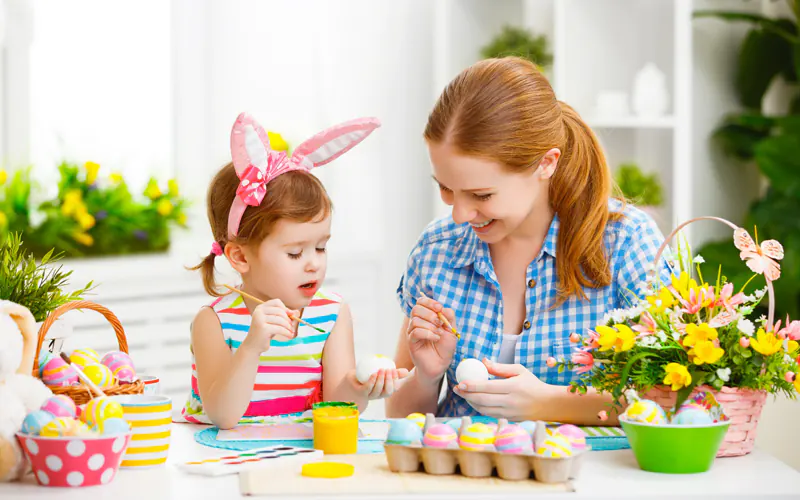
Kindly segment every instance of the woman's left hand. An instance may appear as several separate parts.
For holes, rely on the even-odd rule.
[[[551,391],[551,386],[542,381],[523,366],[518,364],[509,364],[495,363],[484,359],[484,363],[490,374],[500,378],[482,382],[470,381],[464,381],[454,388],[454,392],[465,399],[474,409],[483,415],[499,418],[504,418],[512,421],[537,420],[540,410],[546,406]]]
[[[408,369],[403,368],[399,369],[382,369],[371,375],[369,379],[362,385],[355,377],[355,369],[350,374],[351,380],[360,392],[368,397],[369,400],[388,398],[404,384],[409,374]]]

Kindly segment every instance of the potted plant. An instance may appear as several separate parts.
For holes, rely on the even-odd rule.
[[[37,262],[33,254],[25,251],[21,235],[13,232],[0,245],[0,300],[7,300],[24,306],[30,310],[39,326],[52,311],[63,304],[83,298],[83,295],[93,289],[92,282],[81,288],[66,292],[72,271],[63,271],[61,265],[54,265],[64,256],[49,251]],[[60,326],[51,328],[54,336],[60,338],[67,337],[71,329],[66,323],[59,321]]]
[[[622,196],[627,200],[635,204],[652,216],[653,218],[657,218],[657,208],[663,204],[663,189],[657,174],[645,174],[636,163],[624,163],[617,168],[614,174],[614,180]]]
[[[667,279],[651,272],[647,282],[640,284],[639,295],[630,294],[630,308],[609,311],[601,323],[584,335],[575,332],[570,338],[576,347],[570,359],[548,359],[548,365],[577,371],[578,377],[569,387],[570,392],[585,394],[589,385],[601,393],[610,393],[615,401],[611,408],[619,410],[625,390],[632,389],[659,403],[667,411],[677,408],[686,398],[702,389],[712,391],[733,421],[718,456],[746,455],[752,449],[759,417],[767,394],[783,393],[794,399],[800,391],[800,380],[797,376],[800,359],[800,321],[773,322],[772,308],[767,316],[759,316],[753,312],[765,296],[774,294],[773,282],[780,277],[779,259],[783,256],[782,246],[774,240],[758,242],[743,229],[718,218],[700,218],[721,221],[734,228],[734,244],[751,270],[751,278],[765,279],[766,287],[759,289],[744,287],[737,288],[725,278],[721,268],[712,276],[703,275],[700,266],[704,259],[699,255],[693,257],[687,245],[678,245],[677,255],[667,255],[667,261],[673,263],[675,273]],[[666,239],[671,239],[684,223]]]
[[[488,44],[481,49],[481,57],[486,58],[500,58],[508,56],[518,56],[529,60],[535,64],[542,70],[549,67],[552,63],[553,58],[548,49],[547,39],[543,35],[535,36],[528,31],[522,28],[506,25]]]

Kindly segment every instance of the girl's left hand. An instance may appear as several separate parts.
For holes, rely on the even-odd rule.
[[[481,382],[465,381],[454,387],[454,392],[463,398],[477,411],[483,415],[499,418],[504,418],[512,421],[537,420],[537,415],[548,403],[551,386],[542,381],[523,366],[518,364],[507,364],[497,363],[484,359],[484,363],[490,374],[502,378]]]
[[[378,399],[387,398],[399,389],[405,382],[409,374],[408,369],[402,368],[400,369],[382,369],[373,375],[363,384],[359,383],[355,376],[355,371],[351,371],[351,378],[356,387],[371,400]]]

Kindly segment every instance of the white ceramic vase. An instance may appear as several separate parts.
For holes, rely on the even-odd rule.
[[[638,116],[652,118],[663,116],[667,113],[669,105],[669,93],[665,74],[653,63],[649,62],[636,75],[634,81],[632,104],[633,111]]]

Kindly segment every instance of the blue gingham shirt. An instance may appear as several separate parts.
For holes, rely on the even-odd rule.
[[[612,309],[630,307],[648,270],[652,268],[657,250],[663,240],[663,235],[651,217],[631,205],[623,206],[618,200],[610,199],[608,208],[613,212],[622,211],[624,217],[608,223],[604,235],[605,253],[609,258],[612,283],[604,288],[584,288],[588,301],[572,296],[556,308],[550,309],[557,297],[556,245],[559,228],[558,216],[554,217],[539,254],[526,270],[525,320],[514,354],[515,363],[521,364],[546,383],[566,386],[575,376],[574,372],[547,367],[546,360],[550,357],[570,359],[572,348],[569,337],[573,331],[583,335],[602,321],[604,314]],[[492,263],[488,245],[480,240],[468,224],[457,225],[450,216],[431,222],[422,234],[409,257],[406,271],[397,290],[398,299],[408,318],[421,292],[456,311],[456,325],[461,337],[446,376],[448,387],[447,393],[438,410],[439,416],[458,416],[478,414],[466,401],[451,390],[456,383],[455,370],[462,359],[469,358],[498,360],[503,336],[503,304],[501,291]]]

